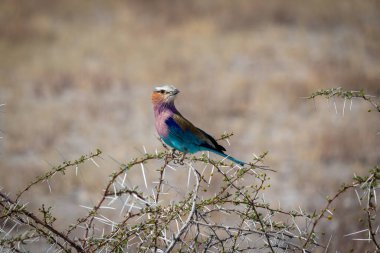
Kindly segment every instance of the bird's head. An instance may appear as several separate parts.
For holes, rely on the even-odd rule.
[[[179,90],[173,86],[171,85],[165,85],[161,86],[158,86],[154,88],[152,96],[152,102],[155,103],[173,103],[176,96],[179,92]]]

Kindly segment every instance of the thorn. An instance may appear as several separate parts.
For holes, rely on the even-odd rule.
[[[188,189],[190,184],[191,170],[191,166],[190,164],[188,171],[188,178],[187,183],[187,187]]]
[[[124,186],[127,174],[125,171],[124,176],[122,180],[121,185],[123,188]]]
[[[356,234],[368,231],[370,229],[365,229],[363,230],[362,230],[351,233],[344,235],[344,237],[350,236]]]
[[[95,162],[96,161],[92,158],[89,159],[95,164],[95,166],[99,168],[100,166]]]
[[[145,182],[146,189],[148,189],[147,182],[145,174],[145,171],[143,163],[141,163],[141,167],[142,173],[144,180],[144,184]]]
[[[48,184],[49,191],[51,194],[52,191],[51,186],[48,179],[46,179],[47,184]]]
[[[212,170],[211,171],[209,180],[208,184],[210,185],[212,178],[214,172],[215,166],[212,166]]]
[[[344,100],[342,112],[342,116],[344,117],[345,112],[346,98],[344,98]]]
[[[121,216],[122,212],[123,214],[124,209],[126,206],[131,195],[128,195],[127,199],[126,200],[123,205],[119,215]]]
[[[81,207],[85,208],[89,210],[93,210],[93,208],[91,207],[86,206],[82,205],[78,205]]]
[[[373,191],[375,203],[376,207],[377,205],[377,200],[376,191],[374,190],[376,190],[374,187]]]
[[[98,208],[103,209],[108,209],[115,210],[116,208],[115,207],[107,206],[101,206]]]

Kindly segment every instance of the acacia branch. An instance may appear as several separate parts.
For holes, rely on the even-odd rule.
[[[374,100],[376,100],[376,96],[374,96],[368,95],[364,93],[364,90],[356,91],[346,91],[344,90],[340,87],[336,88],[326,89],[321,89],[311,94],[307,99],[313,99],[319,96],[322,96],[328,99],[332,97],[338,97],[351,100],[353,98],[361,98],[366,101],[370,103],[379,113],[380,111],[380,105]]]
[[[35,223],[40,225],[45,228],[56,236],[60,238],[65,242],[69,244],[69,245],[77,250],[77,252],[85,252],[81,246],[77,244],[68,237],[61,232],[56,229],[51,225],[41,220],[32,213],[26,210],[26,208],[21,208],[23,209],[18,209],[17,212],[18,213],[22,214],[34,221]],[[0,190],[0,196],[8,202],[8,203],[12,205],[16,205],[17,204],[2,192]],[[62,249],[65,249],[62,244],[59,244]],[[27,224],[30,222],[21,221],[25,224]],[[20,215],[16,215],[19,219],[20,221]]]
[[[194,174],[196,177],[196,183],[195,187],[193,191],[193,195],[191,200],[192,204],[191,210],[185,222],[177,234],[176,234],[168,248],[165,251],[165,253],[168,253],[172,251],[176,243],[180,238],[191,223],[191,220],[196,210],[196,201],[200,183],[200,178],[198,174],[192,166],[191,167],[192,169]]]

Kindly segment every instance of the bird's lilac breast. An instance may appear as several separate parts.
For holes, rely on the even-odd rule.
[[[160,137],[164,138],[168,136],[168,134],[169,130],[167,125],[166,122],[167,119],[172,116],[172,113],[170,112],[160,112],[162,113],[157,113],[155,116],[155,126],[157,131],[160,136]]]

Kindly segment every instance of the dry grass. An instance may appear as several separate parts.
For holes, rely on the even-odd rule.
[[[0,104],[7,104],[0,108],[0,126],[4,137],[1,141],[0,174],[0,185],[14,192],[52,164],[65,159],[74,158],[98,147],[117,160],[126,161],[142,151],[142,144],[150,151],[161,147],[156,139],[149,97],[152,87],[158,83],[172,83],[182,91],[177,103],[183,114],[213,135],[219,135],[227,130],[236,132],[228,152],[244,160],[250,160],[253,153],[269,150],[269,164],[278,171],[272,190],[274,199],[286,206],[306,206],[311,209],[323,201],[326,195],[338,188],[339,183],[380,161],[379,116],[373,113],[367,113],[368,105],[355,100],[351,111],[347,108],[342,116],[343,100],[336,100],[338,115],[332,101],[316,100],[316,104],[301,98],[320,88],[340,86],[350,89],[364,88],[369,94],[380,95],[380,27],[379,4],[375,1],[270,1],[258,1],[194,1],[185,4],[181,1],[127,1],[90,2],[64,1],[56,3],[49,1],[3,1],[0,5],[0,19],[4,25],[0,29],[0,71],[2,78],[0,84]],[[74,175],[53,184],[54,194],[71,196],[56,202],[71,203],[77,191],[82,192],[85,200],[94,189],[99,189],[115,165],[106,160],[109,171],[84,168],[80,177]],[[343,221],[337,221],[336,231],[347,234],[356,224],[346,225],[342,232]],[[52,198],[46,189],[41,189],[36,206],[45,198]],[[344,246],[335,245],[337,250],[342,250]]]

